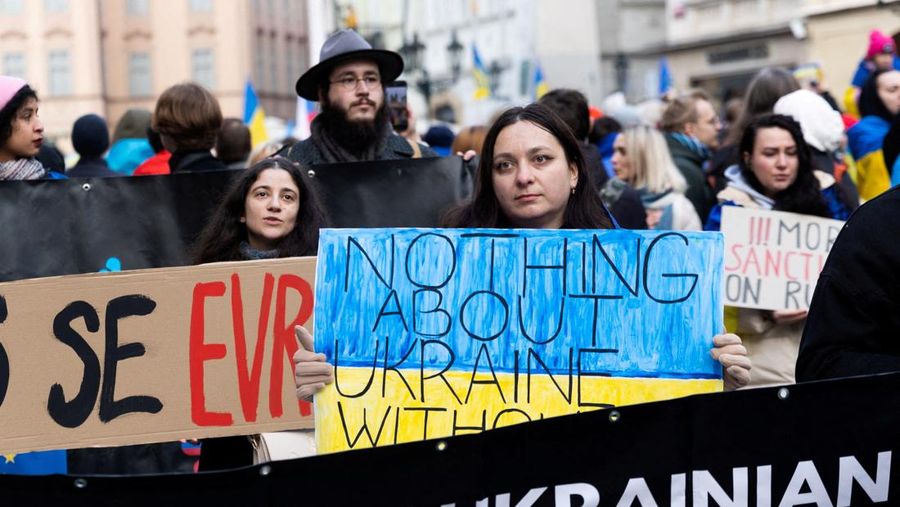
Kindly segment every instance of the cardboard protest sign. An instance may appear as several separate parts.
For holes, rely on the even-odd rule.
[[[321,231],[316,284],[316,347],[335,367],[335,382],[316,396],[317,447],[320,453],[454,435],[575,412],[721,390],[721,368],[710,358],[711,338],[723,329],[721,295],[722,235],[696,232],[491,230],[485,229],[347,229]]]
[[[722,210],[722,228],[725,238],[725,304],[738,307],[774,310],[805,309],[809,307],[819,275],[823,268],[827,257],[843,225],[842,221],[791,213],[726,206]]]
[[[298,347],[293,329],[296,324],[312,325],[315,258],[290,259],[210,264],[198,266],[34,279],[0,284],[0,440],[0,455],[42,449],[121,445],[312,427],[311,406],[296,401],[291,357]]]

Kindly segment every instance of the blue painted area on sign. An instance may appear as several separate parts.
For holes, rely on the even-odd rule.
[[[99,272],[118,272],[122,271],[122,265],[120,259],[116,257],[111,257],[106,260],[104,267],[99,270]]]
[[[490,369],[499,372],[520,373],[527,366],[560,374],[571,369],[613,376],[680,378],[719,378],[722,370],[710,357],[711,338],[723,329],[721,282],[724,244],[720,233],[607,230],[381,229],[327,229],[321,231],[317,266],[315,321],[316,349],[340,366],[450,370]]]

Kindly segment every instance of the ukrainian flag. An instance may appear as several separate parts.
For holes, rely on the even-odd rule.
[[[243,120],[250,130],[251,134],[252,146],[255,148],[260,144],[268,140],[268,137],[265,126],[265,114],[263,109],[259,103],[256,93],[250,80],[248,78],[245,88],[245,96],[244,115]]]
[[[490,86],[487,70],[478,52],[477,48],[473,44],[473,71],[476,87],[474,98],[477,100],[485,99],[491,95]]]
[[[864,200],[869,200],[879,195],[891,187],[891,178],[883,156],[882,145],[884,138],[890,129],[890,124],[885,120],[877,116],[871,115],[863,118],[847,131],[848,145],[851,154],[856,161],[857,173],[856,182],[860,198]]]
[[[541,66],[537,62],[535,69],[534,80],[535,100],[539,99],[549,91],[549,87],[544,77]]]

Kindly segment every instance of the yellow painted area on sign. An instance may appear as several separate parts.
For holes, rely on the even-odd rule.
[[[608,407],[671,399],[696,394],[722,391],[722,380],[608,377],[564,374],[546,375],[497,373],[496,379],[489,373],[480,373],[473,378],[471,372],[452,371],[439,375],[438,371],[425,370],[423,375],[417,370],[384,371],[370,368],[340,367],[337,373],[337,383],[329,385],[315,398],[315,420],[317,449],[320,454],[465,434],[539,419]]]

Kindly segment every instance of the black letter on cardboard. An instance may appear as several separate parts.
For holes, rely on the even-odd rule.
[[[162,408],[162,404],[159,399],[151,396],[131,396],[115,401],[115,390],[117,367],[119,361],[144,355],[145,351],[143,344],[138,342],[118,346],[118,321],[125,317],[148,315],[155,309],[156,303],[150,298],[140,295],[128,295],[113,299],[107,304],[105,321],[106,331],[106,338],[103,381],[100,399],[99,417],[102,422],[107,423],[121,415],[134,412],[158,413]]]
[[[73,429],[83,424],[93,410],[99,393],[101,373],[99,359],[88,343],[69,324],[78,317],[82,318],[88,331],[94,333],[99,330],[99,318],[95,309],[86,301],[76,301],[71,303],[58,313],[53,322],[53,329],[55,337],[73,349],[84,365],[82,382],[77,395],[70,402],[66,401],[63,388],[58,382],[51,386],[47,405],[49,414],[59,425]]]

